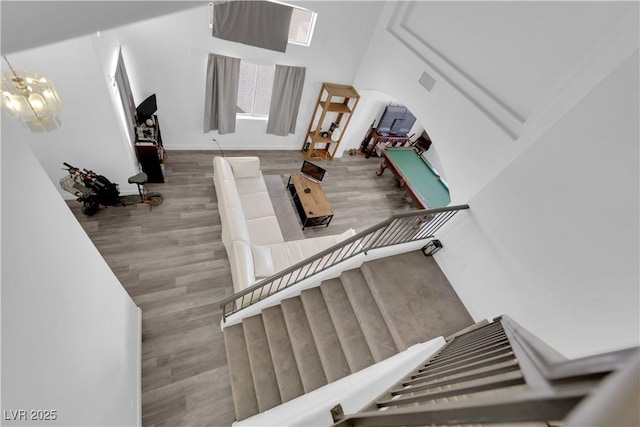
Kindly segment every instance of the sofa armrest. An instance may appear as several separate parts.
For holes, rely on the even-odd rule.
[[[234,241],[232,244],[231,251],[227,250],[229,258],[233,282],[235,292],[239,292],[251,286],[255,283],[255,278],[253,258],[251,247],[247,242],[239,241]]]

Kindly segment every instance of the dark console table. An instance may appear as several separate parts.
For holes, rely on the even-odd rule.
[[[365,138],[362,144],[362,150],[365,154],[365,158],[369,158],[374,150],[376,146],[379,142],[383,142],[388,145],[390,144],[395,147],[399,145],[403,145],[410,140],[410,136],[403,134],[391,134],[379,133],[376,129]]]
[[[164,168],[165,152],[163,146],[162,139],[157,117],[154,114],[153,119],[154,122],[152,126],[143,125],[136,127],[136,140],[134,145],[137,158],[141,165],[143,172],[148,175],[148,183],[164,183]]]

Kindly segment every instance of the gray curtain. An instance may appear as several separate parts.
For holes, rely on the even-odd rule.
[[[236,108],[240,67],[240,59],[213,54],[209,54],[207,66],[204,119],[204,133],[214,130],[216,130],[221,134],[231,133],[235,133],[236,117]]]
[[[281,136],[285,136],[291,133],[295,133],[295,129],[306,72],[306,68],[302,67],[294,67],[290,66],[276,65],[274,79],[267,130],[267,134],[273,134]]]
[[[213,15],[213,27],[212,36],[219,38],[281,52],[285,52],[287,46],[290,23],[293,9],[289,6],[267,1],[254,1],[244,0],[242,1],[231,1],[214,5]]]
[[[135,140],[136,114],[135,105],[129,81],[122,54],[122,50],[120,48],[118,55],[117,63],[115,73],[115,80],[122,104],[127,125],[127,130],[132,144]]]

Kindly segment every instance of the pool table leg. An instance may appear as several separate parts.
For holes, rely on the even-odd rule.
[[[384,159],[381,163],[379,168],[376,172],[376,176],[380,177],[388,167],[386,163],[386,159]],[[401,188],[405,186],[406,181],[405,183],[406,178],[400,178],[397,174],[395,179],[399,182],[398,183]]]

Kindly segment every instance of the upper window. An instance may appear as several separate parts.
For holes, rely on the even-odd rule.
[[[275,70],[275,65],[262,65],[241,61],[238,89],[237,104],[237,115],[240,117],[245,117],[268,118]]]
[[[306,46],[310,46],[316,20],[317,14],[310,10],[292,6],[293,9],[292,14],[289,31],[289,37],[288,42],[294,44]]]
[[[284,41],[284,27],[277,31],[278,37],[264,44],[265,40],[257,39],[252,35],[248,35],[244,28],[257,26],[263,31],[269,31],[270,26],[264,28],[260,27],[265,23],[264,14],[276,13],[266,5],[266,9],[255,8],[254,14],[245,8],[235,7],[237,2],[242,4],[241,0],[234,2],[228,2],[215,7],[213,3],[209,3],[209,28],[213,29],[213,36],[224,39],[284,52],[286,45]],[[272,3],[276,3],[292,10],[289,25],[287,43],[305,46],[310,46],[317,16],[317,13],[305,8],[288,4],[277,0],[268,0]],[[282,17],[282,22],[275,22],[275,25],[286,25],[285,13],[273,15],[271,20]],[[273,22],[266,23],[272,26]],[[262,33],[258,30],[257,34]]]

